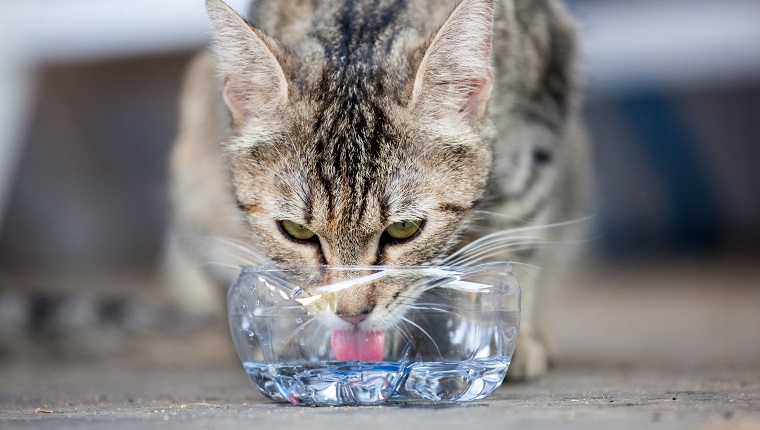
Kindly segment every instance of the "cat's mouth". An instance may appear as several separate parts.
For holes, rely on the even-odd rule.
[[[339,314],[338,317],[341,323],[334,328],[331,335],[331,345],[335,358],[339,361],[356,361],[369,362],[382,361],[384,352],[385,340],[385,331],[375,325],[367,325],[368,314],[351,315]]]
[[[336,359],[340,361],[360,361],[369,362],[382,361],[383,357],[385,340],[385,332],[380,330],[374,331],[365,331],[355,327],[347,330],[334,330],[331,336],[331,345]]]

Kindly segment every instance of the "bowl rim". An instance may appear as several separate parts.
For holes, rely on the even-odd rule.
[[[500,261],[498,262],[490,262],[474,265],[409,265],[395,266],[373,265],[331,265],[309,264],[275,263],[268,263],[261,265],[249,265],[241,267],[241,273],[280,272],[295,269],[323,269],[334,270],[357,271],[404,270],[428,270],[433,269],[462,271],[466,272],[470,271],[504,269],[512,270],[513,265],[511,261]]]

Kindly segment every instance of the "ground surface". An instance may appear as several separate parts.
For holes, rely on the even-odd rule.
[[[240,369],[231,362],[231,366],[129,368],[103,366],[37,370],[17,369],[12,378],[4,378],[2,393],[2,415],[0,429],[75,429],[98,428],[124,429],[139,428],[256,428],[359,428],[363,429],[412,428],[456,429],[501,428],[635,429],[640,428],[687,429],[712,428],[744,422],[760,428],[760,374],[757,369],[704,369],[692,368],[657,370],[587,366],[562,366],[537,382],[505,385],[487,400],[459,405],[435,405],[319,408],[297,407],[269,402],[255,392]]]
[[[229,354],[229,342],[212,329],[205,339],[152,340],[152,353],[116,359],[87,359],[59,364],[46,356],[0,364],[0,429],[177,428],[274,428],[278,429],[391,428],[480,429],[499,428],[539,429],[556,428],[579,429],[760,429],[760,268],[747,264],[641,266],[590,271],[576,277],[569,288],[559,291],[547,304],[548,324],[556,335],[559,364],[546,376],[534,382],[505,384],[489,399],[461,405],[392,405],[368,407],[310,408],[271,403],[254,390],[238,362]]]

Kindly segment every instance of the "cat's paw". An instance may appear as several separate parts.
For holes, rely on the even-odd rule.
[[[548,368],[549,358],[546,347],[542,339],[531,333],[520,333],[517,339],[516,347],[506,377],[507,380],[517,381],[531,379],[538,377],[546,373]]]

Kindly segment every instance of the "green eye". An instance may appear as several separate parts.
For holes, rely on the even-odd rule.
[[[386,230],[387,234],[391,237],[395,239],[402,240],[408,239],[415,235],[420,229],[422,222],[420,219],[415,221],[407,221],[394,223],[389,226]]]
[[[301,225],[293,222],[285,220],[280,222],[280,224],[285,232],[291,237],[295,239],[302,240],[311,240],[316,236],[315,233]]]

